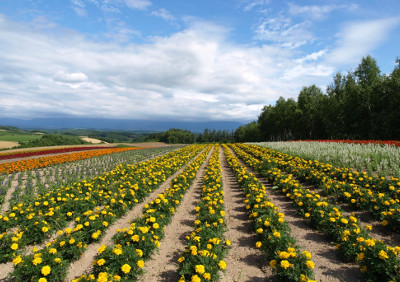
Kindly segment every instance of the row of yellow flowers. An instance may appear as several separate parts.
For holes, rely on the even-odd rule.
[[[20,228],[13,233],[6,229],[0,236],[0,251],[3,255],[2,259],[6,261],[13,257],[15,269],[11,275],[18,281],[25,281],[39,279],[62,280],[70,262],[78,258],[83,252],[88,244],[98,240],[111,223],[124,214],[127,210],[140,201],[169,176],[185,164],[203,148],[199,146],[193,146],[167,154],[156,159],[134,165],[121,165],[112,171],[89,181],[85,180],[75,184],[71,187],[63,187],[55,191],[51,191],[45,195],[39,195],[34,205],[25,206],[21,204],[14,207],[11,212],[1,218],[8,228]],[[32,255],[22,255],[26,244],[42,242],[58,229],[57,237],[42,250],[38,250]],[[71,220],[76,226],[72,229],[68,228],[61,230]],[[42,269],[46,266],[51,267],[52,271],[44,276]]]
[[[296,243],[296,239],[292,236],[290,227],[284,219],[284,214],[268,199],[265,188],[255,176],[255,175],[249,172],[242,166],[237,158],[233,156],[228,147],[224,145],[224,150],[227,160],[229,166],[233,171],[240,186],[242,188],[246,198],[244,202],[250,218],[252,221],[259,240],[255,245],[262,250],[270,261],[269,263],[279,279],[290,281],[312,281],[314,275],[313,271],[314,267],[314,263],[311,259],[311,253],[305,250],[301,251],[299,246]]]
[[[381,222],[383,226],[396,230],[400,229],[400,200],[397,198],[400,193],[400,183],[396,177],[390,180],[368,177],[365,172],[361,173],[345,168],[335,168],[328,164],[321,163],[317,161],[306,160],[276,151],[256,146],[252,148],[257,151],[266,152],[278,160],[278,167],[293,174],[300,180],[310,182],[315,185],[317,185],[328,195],[334,195],[338,200],[346,202],[356,210],[365,210],[369,212]]]
[[[211,157],[205,172],[200,199],[195,209],[196,212],[195,229],[186,239],[188,240],[186,248],[183,254],[178,260],[179,266],[180,282],[187,281],[197,282],[200,281],[215,281],[219,280],[219,270],[225,270],[227,265],[223,259],[226,255],[229,249],[230,241],[224,238],[224,234],[227,230],[225,218],[224,196],[220,162],[219,157],[219,145],[217,145]]]
[[[327,200],[316,193],[304,188],[299,181],[295,180],[292,175],[283,172],[277,168],[279,160],[268,154],[266,151],[258,156],[258,161],[254,161],[254,157],[234,146],[235,150],[239,156],[249,164],[256,164],[255,168],[288,197],[294,201],[294,205],[303,216],[308,219],[309,223],[326,234],[337,243],[337,249],[343,258],[346,260],[358,262],[361,271],[365,274],[365,278],[369,281],[378,281],[381,279],[385,281],[400,281],[400,247],[391,247],[386,245],[382,242],[371,237],[366,229],[362,227],[357,218],[353,216],[347,217],[342,215],[342,210],[327,201]],[[242,145],[245,150],[257,154],[252,146]]]
[[[98,254],[96,258],[93,262],[93,270],[92,274],[82,276],[74,281],[117,281],[121,280],[134,281],[143,273],[143,269],[146,260],[150,258],[155,249],[160,248],[160,241],[164,236],[165,226],[171,222],[177,207],[186,193],[195,177],[197,172],[209,153],[211,146],[208,146],[194,161],[189,164],[187,168],[172,181],[169,188],[163,193],[158,195],[157,198],[147,203],[144,207],[142,216],[137,218],[132,221],[128,229],[118,230],[118,232],[113,238],[113,244],[109,246],[102,245],[98,250]]]
[[[63,154],[52,156],[43,157],[28,159],[21,160],[10,162],[0,163],[0,174],[8,174],[28,170],[36,169],[62,163],[69,162],[96,157],[109,154],[122,152],[130,150],[142,149],[146,147],[141,148],[137,147],[133,147],[129,148],[111,148],[80,152],[75,153]]]

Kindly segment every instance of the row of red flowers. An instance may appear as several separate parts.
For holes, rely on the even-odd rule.
[[[394,140],[351,140],[347,139],[337,140],[326,139],[311,140],[307,139],[305,140],[295,140],[297,143],[297,141],[316,142],[328,142],[339,143],[358,144],[369,144],[390,145],[398,147],[400,147],[400,141]]]
[[[0,154],[0,160],[8,159],[21,158],[43,155],[52,154],[57,154],[69,152],[73,152],[87,150],[104,149],[109,147],[91,146],[82,146],[80,147],[61,148],[53,149],[34,150],[29,151],[13,152],[4,153]]]

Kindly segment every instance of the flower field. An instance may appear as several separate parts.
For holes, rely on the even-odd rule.
[[[371,175],[366,171],[357,171],[352,167],[337,167],[329,163],[306,159],[257,145],[241,144],[214,144],[121,151],[58,163],[49,161],[45,167],[26,166],[25,170],[15,171],[3,170],[0,180],[0,196],[2,207],[0,217],[0,278],[12,281],[154,281],[250,281],[258,280],[317,281],[400,281],[400,249],[399,245],[400,207],[400,182],[396,177]],[[76,264],[87,265],[82,269],[76,268]],[[94,150],[72,154],[98,152]],[[235,223],[243,222],[240,229]],[[333,253],[323,252],[331,248]]]
[[[34,156],[38,156],[52,154],[57,154],[71,152],[83,151],[99,149],[104,149],[104,147],[94,146],[82,146],[80,147],[61,148],[55,149],[48,149],[34,150],[30,150],[26,151],[9,153],[10,152],[4,153],[0,153],[0,160],[11,159],[20,158],[24,158]]]

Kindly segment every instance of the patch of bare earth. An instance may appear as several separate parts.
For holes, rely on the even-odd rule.
[[[225,260],[228,264],[224,274],[223,273],[220,280],[224,282],[233,281],[237,282],[252,281],[270,281],[273,276],[271,269],[267,264],[266,258],[260,250],[255,247],[257,240],[255,231],[245,209],[243,190],[240,188],[232,171],[229,167],[222,149],[221,148],[220,153],[224,194],[225,210],[226,214],[225,219],[228,229],[224,236],[231,241],[231,248]]]
[[[344,281],[349,282],[362,281],[361,273],[357,264],[346,262],[342,262],[337,255],[335,244],[332,243],[326,235],[310,227],[302,216],[297,213],[292,201],[288,199],[277,190],[272,190],[272,186],[267,182],[263,176],[251,169],[241,161],[241,164],[245,166],[249,172],[252,172],[266,188],[266,192],[267,196],[274,205],[278,207],[280,212],[284,213],[285,217],[284,218],[289,224],[292,231],[292,235],[296,238],[298,245],[304,250],[306,250],[312,253],[312,260],[315,265],[314,273],[316,281]]]
[[[160,243],[160,247],[157,253],[153,254],[150,260],[146,262],[144,270],[145,274],[139,279],[142,281],[178,281],[180,277],[177,271],[178,267],[177,261],[184,251],[186,244],[186,238],[195,228],[194,222],[196,217],[195,207],[200,198],[201,188],[206,166],[213,151],[210,151],[209,155],[197,173],[192,185],[185,195],[175,214],[171,223],[165,227],[165,237]]]
[[[129,228],[130,224],[129,222],[133,219],[136,218],[142,214],[143,206],[149,201],[157,197],[158,194],[163,193],[166,188],[168,188],[172,180],[185,169],[190,162],[184,166],[170,177],[139,204],[136,205],[131,209],[122,217],[112,224],[106,231],[99,243],[92,244],[88,246],[86,251],[82,255],[79,260],[75,261],[70,265],[69,269],[69,273],[66,281],[70,281],[79,277],[84,274],[89,274],[92,269],[92,263],[94,259],[97,254],[97,249],[102,245],[112,245],[112,238],[116,233],[117,229]]]
[[[4,214],[9,209],[10,205],[10,200],[18,184],[17,175],[15,175],[13,181],[12,179],[11,187],[7,190],[6,195],[4,199],[3,205],[1,207],[0,214]]]
[[[17,142],[7,141],[0,141],[0,149],[7,149],[11,148],[16,147],[19,145]]]

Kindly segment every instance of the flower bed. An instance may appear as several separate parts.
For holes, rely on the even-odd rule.
[[[117,234],[113,237],[113,246],[101,246],[98,250],[99,254],[93,263],[94,267],[92,274],[82,276],[74,281],[87,281],[100,280],[105,277],[116,280],[122,279],[131,281],[135,281],[141,274],[146,260],[150,258],[152,253],[160,246],[160,241],[164,236],[164,230],[166,225],[170,223],[177,207],[190,186],[195,177],[197,172],[207,156],[211,146],[208,146],[187,168],[172,181],[169,188],[155,199],[145,205],[142,216],[135,219],[131,222],[129,229],[119,230]]]
[[[195,209],[197,213],[195,223],[196,228],[187,239],[187,246],[182,256],[178,259],[179,265],[180,282],[185,281],[202,281],[211,280],[215,281],[219,279],[219,271],[226,269],[226,263],[223,259],[228,251],[230,243],[230,241],[225,239],[223,234],[227,229],[225,221],[224,200],[224,193],[222,189],[222,185],[221,168],[219,158],[219,144],[215,149],[211,157],[204,176],[202,188],[201,198]]]
[[[231,146],[240,157],[250,165],[258,163],[255,167],[262,174],[274,185],[284,193],[288,198],[292,199],[296,208],[312,225],[326,234],[337,243],[337,249],[342,257],[346,260],[358,262],[360,269],[365,275],[367,281],[391,280],[396,281],[400,276],[400,247],[393,247],[385,245],[382,241],[377,240],[371,237],[366,229],[361,226],[357,218],[352,216],[348,217],[343,216],[341,209],[329,203],[317,193],[312,192],[305,188],[289,174],[283,173],[278,167],[279,160],[270,155],[265,151],[258,156],[259,160],[255,162],[253,156],[242,151],[235,146]],[[242,147],[249,151],[255,150],[245,145]]]
[[[354,210],[364,210],[371,213],[374,217],[381,221],[382,225],[395,230],[400,229],[400,201],[398,198],[400,195],[400,183],[397,179],[393,180],[379,179],[367,176],[366,173],[358,173],[349,169],[335,168],[328,164],[321,163],[316,161],[309,161],[293,156],[268,149],[263,149],[257,146],[251,146],[253,153],[257,155],[267,154],[272,156],[276,159],[277,167],[291,173],[301,181],[306,181],[317,186],[323,190],[326,195],[334,195],[338,201],[347,202]],[[382,191],[386,190],[386,193]]]
[[[30,159],[4,163],[0,164],[0,174],[11,173],[27,170],[30,170],[49,166],[57,164],[95,157],[103,155],[122,152],[130,150],[142,149],[140,148],[135,148],[117,148],[101,149],[89,151],[75,153],[65,154],[53,156]]]
[[[69,263],[79,257],[85,249],[86,245],[98,240],[108,226],[162,183],[169,176],[186,163],[201,150],[204,146],[191,146],[136,165],[121,165],[112,171],[89,181],[84,180],[69,187],[64,187],[43,195],[39,195],[35,204],[26,206],[22,204],[13,207],[11,211],[0,218],[2,220],[0,240],[0,250],[2,263],[13,258],[15,269],[11,276],[16,277],[17,281],[26,281],[32,278],[44,278],[59,279],[65,276]],[[57,230],[58,237],[51,242],[42,250],[38,250],[32,255],[23,255],[24,245],[42,242]],[[61,230],[67,223],[73,221],[75,228]],[[50,266],[50,273],[44,274],[42,270],[44,266]],[[18,231],[10,232],[11,228],[18,228]]]
[[[71,152],[101,149],[105,149],[108,147],[101,146],[103,147],[97,146],[83,146],[79,147],[63,148],[52,149],[30,150],[29,151],[15,152],[0,153],[0,160],[10,159],[21,158],[27,158],[27,157],[44,155],[53,154],[58,154]]]

